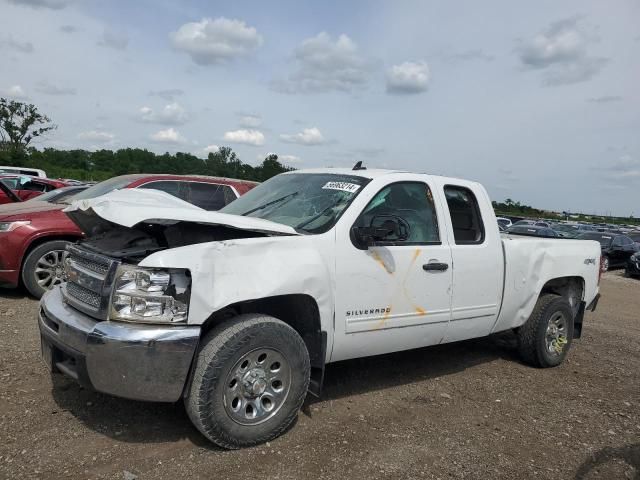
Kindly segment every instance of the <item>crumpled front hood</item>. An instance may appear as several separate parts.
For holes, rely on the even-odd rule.
[[[64,210],[75,222],[74,212],[83,213],[84,219],[81,226],[86,232],[87,226],[87,217],[97,216],[96,223],[100,223],[100,218],[116,224],[130,228],[141,223],[167,225],[179,222],[189,222],[222,226],[255,232],[291,235],[299,235],[292,227],[262,219],[221,213],[204,210],[178,198],[161,191],[137,189],[121,189],[96,198],[76,201]]]

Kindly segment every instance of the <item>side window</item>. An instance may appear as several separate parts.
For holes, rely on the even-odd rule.
[[[37,182],[35,182],[31,180],[27,180],[21,184],[19,188],[21,190],[29,191],[42,192],[48,191],[47,190],[47,186],[48,185]]]
[[[1,180],[4,185],[5,183],[5,185],[13,190],[17,189],[19,185],[18,179],[14,178],[6,178]]]
[[[455,243],[459,245],[468,244],[480,244],[484,242],[485,232],[478,203],[474,194],[467,188],[459,186],[446,185],[444,189],[453,227]]]
[[[628,237],[624,236],[626,237],[622,237],[623,239],[623,245],[628,246],[633,244],[634,243],[632,239]]]
[[[180,195],[180,187],[182,182],[176,181],[153,181],[139,186],[138,188],[149,189],[153,189],[165,192],[178,198],[182,198],[182,195]]]
[[[399,182],[385,187],[375,195],[357,219],[355,225],[360,227],[379,226],[391,216],[398,217],[409,226],[408,239],[397,244],[425,244],[440,243],[440,238],[436,211],[431,191],[426,184],[419,182]]]
[[[231,190],[231,188],[225,185],[194,182],[189,184],[189,192],[187,201],[203,209],[211,211],[219,210],[226,205],[229,194],[226,190]],[[233,194],[232,190],[230,193]]]

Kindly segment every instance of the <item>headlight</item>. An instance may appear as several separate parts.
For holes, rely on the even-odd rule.
[[[116,273],[115,289],[111,302],[110,318],[114,320],[153,323],[185,323],[187,319],[190,290],[190,278],[187,271],[178,269],[162,270],[120,265]]]
[[[27,225],[31,225],[31,221],[16,221],[12,222],[0,222],[0,232],[10,232],[21,226]]]

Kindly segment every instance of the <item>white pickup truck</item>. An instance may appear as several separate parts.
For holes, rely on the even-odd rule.
[[[280,435],[293,422],[308,392],[319,395],[326,363],[486,336],[499,331],[514,330],[523,359],[536,367],[556,367],[566,356],[573,339],[580,336],[585,309],[594,310],[599,297],[600,249],[598,242],[500,235],[487,191],[479,184],[469,181],[407,172],[358,169],[299,170],[276,176],[218,212],[207,212],[161,192],[120,191],[72,205],[66,212],[84,231],[88,239],[68,249],[66,264],[67,282],[43,295],[39,316],[43,355],[51,371],[62,373],[97,391],[138,400],[173,402],[183,399],[192,422],[208,439],[227,449],[259,444]]]

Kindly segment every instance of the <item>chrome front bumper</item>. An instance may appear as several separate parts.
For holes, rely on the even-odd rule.
[[[57,287],[42,296],[39,313],[39,321],[43,359],[52,372],[62,373],[75,379],[83,386],[105,393],[130,399],[163,402],[175,402],[181,397],[198,343],[201,327],[148,325],[97,320],[64,303],[61,287]]]

